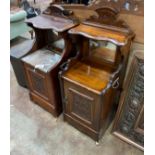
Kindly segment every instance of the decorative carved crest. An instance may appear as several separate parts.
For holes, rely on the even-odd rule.
[[[113,8],[109,7],[104,7],[94,10],[98,13],[99,17],[99,19],[103,19],[108,18],[116,20],[114,19],[116,19],[119,12],[119,11]]]
[[[132,34],[133,36],[134,34],[126,23],[122,20],[118,19],[118,14],[119,14],[118,10],[115,9],[111,7],[104,7],[94,10],[97,12],[98,16],[92,16],[85,21],[84,23],[86,24],[102,27],[109,29],[111,29],[115,31],[119,31]]]
[[[71,15],[74,13],[72,11],[64,9],[61,5],[53,4],[51,3],[49,7],[43,12],[43,14],[50,15],[59,16],[66,17]]]

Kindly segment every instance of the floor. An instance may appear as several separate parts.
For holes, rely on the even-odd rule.
[[[52,115],[41,108],[37,105],[30,101],[29,96],[28,90],[19,86],[17,82],[11,65],[10,67],[10,88],[11,86],[10,99],[11,104],[10,111],[10,128],[11,128],[10,132],[11,145],[10,147],[11,155],[96,155],[94,154],[101,155],[144,155],[144,153],[136,148],[122,141],[111,134],[111,130],[112,124],[109,128],[98,145],[96,145],[94,141],[71,126],[63,121],[63,115],[56,119]]]

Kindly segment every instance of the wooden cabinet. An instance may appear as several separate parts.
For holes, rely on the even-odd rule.
[[[17,38],[11,41],[10,56],[10,60],[16,77],[18,84],[23,87],[27,87],[27,83],[24,70],[24,66],[21,60],[23,57],[30,53],[30,50],[32,46],[34,41],[32,40],[27,39],[20,37]]]
[[[116,117],[113,129],[114,136],[115,135],[121,139],[143,150],[144,142],[144,60],[143,53],[137,52],[136,52],[134,56],[126,82],[124,84],[125,87],[120,100],[119,106]]]
[[[62,7],[54,6],[50,6],[48,10],[50,14],[43,14],[34,18],[29,19],[25,22],[34,29],[36,36],[35,43],[32,49],[33,49],[31,53],[22,59],[24,63],[26,75],[30,91],[30,97],[32,101],[33,101],[51,113],[55,116],[58,116],[62,111],[62,106],[58,76],[59,67],[70,55],[72,46],[71,41],[67,33],[67,30],[76,25],[71,19],[69,19],[63,15]]]
[[[106,93],[102,95],[102,93],[99,94],[95,93],[95,90],[89,90],[90,88],[82,85],[76,81],[70,81],[70,79],[66,79],[65,75],[63,76],[64,92],[65,98],[64,113],[64,117],[65,121],[66,121],[75,127],[89,136],[96,141],[100,141],[99,140],[107,128],[112,119],[114,112],[114,107],[112,102],[111,102],[114,98],[113,99],[114,90],[110,89],[106,91]]]
[[[121,84],[124,77],[124,70],[126,66],[129,49],[133,35],[133,34],[125,28],[123,29],[127,31],[120,31],[120,26],[117,30],[117,26],[110,27],[107,23],[107,19],[102,19],[100,24],[98,21],[100,19],[92,20],[89,19],[74,28],[69,30],[69,34],[77,38],[77,46],[78,52],[76,57],[70,59],[65,63],[61,67],[63,71],[59,72],[60,78],[61,90],[64,109],[64,120],[72,125],[89,136],[97,142],[102,136],[111,122],[114,113],[115,103],[117,103],[117,98],[119,98],[119,92],[121,89]],[[108,9],[107,15],[111,14],[115,15],[114,11]],[[104,8],[103,11],[107,12]]]

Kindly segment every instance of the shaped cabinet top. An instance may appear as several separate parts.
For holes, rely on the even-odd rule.
[[[105,41],[109,41],[119,46],[123,46],[127,44],[127,43],[130,38],[133,38],[134,34],[132,30],[130,28],[124,21],[119,19],[118,17],[118,13],[115,9],[106,7],[105,7],[95,10],[98,15],[99,16],[91,16],[91,17],[87,19],[78,26],[70,30],[69,31],[70,34],[77,34],[82,35],[88,38],[96,40]]]
[[[69,31],[70,34],[77,34],[82,35],[88,38],[95,39],[93,40],[109,41],[115,44],[120,45],[122,46],[126,44],[129,38],[130,38],[128,33],[118,31],[110,29],[104,28],[103,24],[102,26],[99,26],[91,24],[83,23],[78,26],[74,28],[73,28],[70,30]]]
[[[73,20],[63,18],[61,17],[54,16],[50,15],[46,15],[42,14],[42,15],[26,20],[26,22],[30,25],[31,25],[36,28],[43,29],[52,29],[58,32],[62,32],[67,30],[77,25],[77,24],[72,21]]]

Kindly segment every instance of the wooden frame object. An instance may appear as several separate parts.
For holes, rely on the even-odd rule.
[[[62,11],[62,7],[60,7],[53,5],[54,11],[52,10],[50,15],[44,14],[27,20],[28,25],[34,29],[36,38],[35,43],[30,54],[22,59],[24,63],[26,75],[27,75],[27,79],[30,91],[30,97],[32,101],[33,101],[45,109],[50,112],[55,116],[58,116],[62,111],[62,107],[58,77],[59,66],[65,61],[66,61],[70,54],[72,46],[71,41],[67,33],[67,30],[77,25],[70,19],[64,15]],[[62,40],[65,47],[59,48],[60,47],[55,47],[54,43]]]
[[[137,15],[140,16],[144,16],[144,0],[92,0],[94,1],[90,2],[90,7],[95,8],[97,8],[95,9],[102,7],[100,6],[111,7],[117,9],[120,13],[129,14]]]
[[[114,135],[118,137],[124,141],[137,147],[142,150],[144,150],[144,100],[144,57],[142,52],[136,52],[133,59],[128,76],[123,93],[122,93],[118,109],[115,119],[113,129],[112,131]]]
[[[61,89],[62,98],[64,110],[64,120],[72,125],[89,136],[97,142],[102,136],[111,122],[114,112],[115,105],[118,101],[120,92],[122,87],[122,83],[124,78],[124,72],[128,58],[130,47],[131,42],[134,35],[131,30],[127,28],[124,24],[121,26],[122,21],[117,21],[116,15],[117,15],[115,11],[109,8],[104,8],[99,11],[104,12],[108,15],[101,19],[102,15],[100,13],[98,18],[93,17],[87,20],[74,28],[70,29],[68,33],[75,37],[76,37],[77,47],[78,51],[76,57],[70,59],[65,63],[61,67],[61,71],[59,73]],[[90,55],[90,40],[108,42],[115,44],[116,48],[114,57],[112,64],[107,58],[105,61],[105,58],[111,57],[111,51],[103,50],[102,52],[100,48],[98,52],[102,54],[97,58],[103,57],[103,63],[99,63],[102,61],[94,61],[93,55]],[[103,52],[105,56],[102,56]]]

